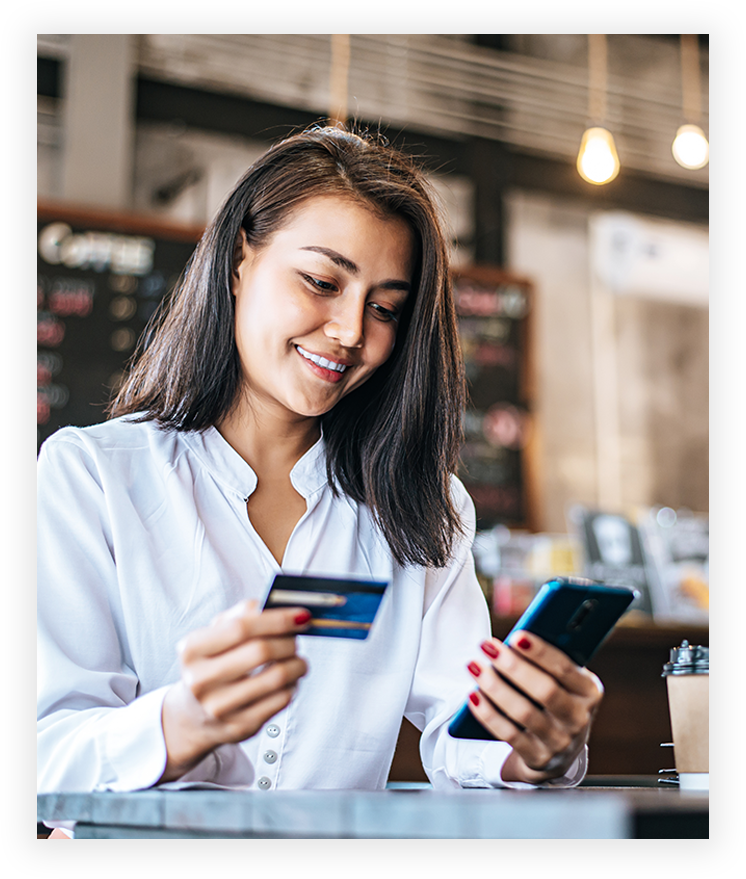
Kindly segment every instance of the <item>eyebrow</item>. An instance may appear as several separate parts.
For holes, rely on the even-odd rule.
[[[320,246],[307,246],[299,249],[314,252],[326,256],[335,264],[354,276],[358,275],[360,271],[359,266],[351,260],[336,251],[332,249]],[[389,279],[375,286],[386,289],[401,290],[407,292],[411,291],[411,284],[403,280]]]

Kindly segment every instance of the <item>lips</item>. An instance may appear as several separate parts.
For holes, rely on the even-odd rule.
[[[321,368],[341,375],[348,368],[348,364],[343,363],[338,361],[330,360],[321,356],[310,352],[297,345],[296,349],[303,358]]]

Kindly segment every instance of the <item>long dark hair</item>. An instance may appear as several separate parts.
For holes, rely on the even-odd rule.
[[[321,420],[327,452],[327,473],[332,488],[369,507],[398,563],[443,566],[448,560],[461,524],[451,496],[450,478],[456,467],[461,438],[464,379],[447,259],[447,249],[438,214],[423,173],[411,159],[387,144],[381,136],[317,126],[274,145],[247,171],[206,230],[172,296],[166,301],[140,340],[129,374],[109,409],[111,417],[129,414],[175,430],[202,430],[219,423],[238,402],[241,386],[241,369],[234,337],[234,298],[230,289],[235,244],[242,227],[251,247],[261,247],[300,203],[319,195],[342,195],[358,200],[386,216],[402,217],[413,230],[417,251],[412,290],[400,319],[395,348],[387,362],[363,385],[346,395]]]

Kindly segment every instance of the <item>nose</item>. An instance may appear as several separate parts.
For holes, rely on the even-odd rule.
[[[347,299],[344,295],[334,302],[334,306],[325,326],[325,332],[328,337],[336,341],[345,348],[360,348],[364,343],[364,328],[365,302],[351,297]]]

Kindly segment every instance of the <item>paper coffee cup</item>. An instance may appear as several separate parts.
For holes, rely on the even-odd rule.
[[[675,766],[679,776],[680,787],[684,789],[709,789],[709,647],[691,646],[685,639],[680,646],[670,650],[670,662],[664,665],[663,674],[666,678],[669,709],[674,749]]]

